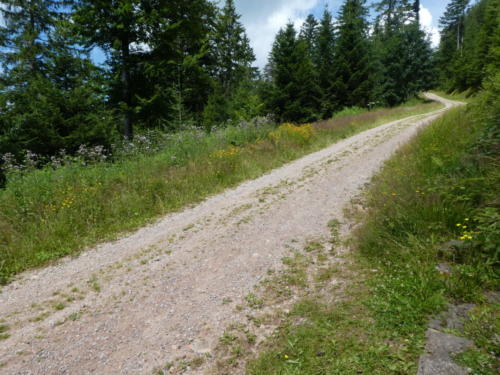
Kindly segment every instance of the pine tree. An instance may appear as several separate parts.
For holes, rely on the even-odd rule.
[[[446,66],[440,67],[444,73],[446,88],[462,91],[469,90],[476,91],[480,89],[485,78],[490,74],[500,68],[500,60],[498,57],[498,48],[494,47],[500,42],[499,29],[499,21],[498,16],[500,9],[500,2],[497,0],[481,0],[472,6],[467,10],[463,19],[461,46],[459,49],[455,49],[446,59],[442,58],[441,63],[447,62]],[[440,50],[445,51],[455,47],[447,38],[449,30],[442,29],[443,39],[441,43]],[[455,29],[451,27],[451,32]]]
[[[2,89],[0,95],[0,104],[2,119],[2,129],[0,133],[0,153],[11,152],[19,155],[27,149],[43,155],[51,155],[63,148],[69,151],[75,150],[82,143],[95,143],[106,144],[110,139],[112,115],[104,106],[104,97],[100,91],[99,84],[102,75],[90,62],[86,53],[76,47],[76,41],[73,37],[68,12],[62,10],[63,1],[34,0],[29,2],[19,1],[4,2],[2,13],[6,23],[0,30],[3,51],[2,58]]]
[[[279,31],[274,42],[270,57],[270,72],[272,84],[267,95],[267,109],[278,116],[281,121],[304,122],[312,121],[318,118],[319,101],[320,91],[314,80],[315,75],[313,63],[308,56],[306,42],[298,40],[293,24],[290,23],[283,29]]]
[[[145,43],[150,50],[135,55],[137,59],[137,67],[133,72],[133,86],[136,93],[136,116],[143,126],[173,129],[191,122],[200,122],[209,97],[213,92],[213,88],[217,62],[213,52],[214,46],[210,44],[210,39],[215,33],[216,12],[213,4],[206,0],[171,0],[167,2],[158,0],[145,2],[143,24],[145,31]]]
[[[368,24],[366,20],[367,12],[364,0],[346,0],[342,6],[338,17],[339,23],[339,31],[336,45],[335,66],[337,72],[335,85],[337,96],[338,104],[345,107],[354,106],[368,106],[371,98],[372,84],[370,57],[370,47],[368,39]]]
[[[255,72],[251,65],[256,60],[244,27],[240,21],[241,16],[237,13],[233,0],[226,0],[225,6],[218,15],[215,26],[212,51],[215,58],[215,70],[214,74],[216,81],[214,91],[204,112],[204,122],[208,125],[216,125],[231,119],[238,120],[240,116],[234,106],[234,101],[241,102],[247,93],[250,98],[251,92],[250,83]],[[242,90],[245,86],[249,91]],[[238,94],[238,98],[234,97]]]
[[[466,10],[469,4],[470,0],[451,0],[446,9],[444,15],[440,18],[439,23],[443,31],[445,39],[451,39],[456,46],[456,51],[461,51],[463,46],[464,25],[464,21]]]
[[[327,118],[331,117],[334,111],[339,108],[338,97],[336,90],[340,88],[335,86],[335,72],[339,70],[335,66],[334,55],[335,57],[335,32],[332,15],[328,9],[325,9],[319,26],[316,43],[317,47],[316,63],[319,86],[321,90],[321,113],[322,117]]]
[[[315,61],[317,54],[317,49],[318,27],[318,22],[312,14],[309,14],[303,24],[300,31],[299,35],[299,39],[305,42],[308,54],[312,61]]]
[[[223,8],[221,13],[218,17],[215,28],[214,46],[216,59],[216,75],[220,82],[226,94],[230,94],[232,89],[238,86],[238,82],[248,77],[250,72],[251,64],[256,60],[244,28],[240,21],[240,16],[236,11],[234,0],[227,0]]]
[[[425,33],[420,28],[417,7],[418,3],[411,4],[406,0],[385,0],[377,3],[377,9],[381,12],[378,18],[378,24],[375,28],[376,32],[374,38],[375,51],[378,60],[377,65],[379,70],[376,74],[376,85],[374,90],[376,101],[392,106],[400,104],[424,89],[428,88],[433,80],[432,53],[430,42]]]
[[[441,29],[441,38],[438,55],[439,67],[441,74],[440,80],[447,89],[453,86],[452,79],[452,74],[453,66],[452,62],[456,60],[458,56],[461,56],[463,51],[464,29],[464,21],[466,10],[470,0],[451,0],[446,9],[444,15],[440,18],[439,22]]]
[[[134,69],[131,53],[131,45],[140,46],[144,41],[143,8],[140,0],[79,0],[78,4],[77,13],[75,17],[76,23],[80,26],[79,31],[87,40],[88,46],[96,45],[100,47],[112,57],[108,62],[113,70],[120,78],[120,83],[123,118],[124,123],[123,130],[124,136],[129,139],[133,137],[132,99],[134,95],[131,85],[131,70]]]

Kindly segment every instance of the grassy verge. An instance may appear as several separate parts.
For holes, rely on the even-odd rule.
[[[36,267],[63,256],[76,253],[86,247],[103,240],[113,238],[125,231],[135,229],[160,216],[201,200],[228,187],[233,186],[246,179],[252,179],[284,163],[321,148],[341,139],[388,121],[423,113],[439,108],[441,104],[420,102],[398,108],[377,110],[350,116],[348,122],[341,116],[319,126],[283,126],[276,130],[272,126],[228,128],[205,136],[199,133],[171,139],[171,148],[152,154],[141,154],[111,163],[103,162],[85,166],[73,164],[54,169],[50,167],[25,173],[9,174],[6,189],[0,191],[0,283],[5,283],[15,274],[31,267]]]
[[[479,113],[462,108],[454,110],[430,126],[395,155],[374,180],[366,196],[367,209],[362,223],[354,237],[355,252],[352,256],[352,265],[336,275],[341,280],[348,280],[349,285],[333,303],[323,296],[311,294],[297,303],[275,334],[261,348],[261,355],[248,363],[248,373],[253,375],[332,374],[416,374],[418,357],[422,353],[429,316],[444,308],[449,301],[476,302],[470,321],[465,324],[465,334],[474,340],[476,347],[456,358],[476,375],[498,374],[500,349],[498,335],[500,331],[499,304],[486,297],[486,292],[498,288],[498,263],[500,228],[498,185],[500,187],[498,106],[492,109],[496,95],[489,95]],[[451,273],[440,274],[435,266],[444,263],[451,267]]]

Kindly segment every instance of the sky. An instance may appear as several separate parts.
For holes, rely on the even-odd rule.
[[[336,16],[340,7],[344,0],[235,0],[238,13],[242,16],[241,20],[245,27],[256,56],[256,60],[255,65],[261,68],[265,66],[275,36],[279,29],[291,21],[299,28],[303,21],[310,13],[314,14],[317,18],[321,17],[325,6]],[[421,0],[421,24],[431,35],[431,39],[435,47],[439,44],[439,38],[438,21],[446,7],[448,0]],[[367,0],[368,5],[375,1]]]

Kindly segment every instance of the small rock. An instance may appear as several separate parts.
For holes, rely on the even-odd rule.
[[[489,291],[485,293],[485,296],[489,303],[499,303],[500,301],[500,293],[495,291]]]
[[[441,274],[451,275],[453,272],[453,271],[452,267],[447,264],[443,263],[436,265],[436,270]]]
[[[469,372],[464,368],[455,363],[452,359],[453,356],[464,351],[473,345],[472,341],[446,333],[441,332],[431,328],[426,332],[427,339],[426,350],[427,354],[421,356],[417,375],[465,375]]]

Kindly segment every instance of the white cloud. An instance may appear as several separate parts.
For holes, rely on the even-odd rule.
[[[263,68],[267,62],[268,56],[277,32],[290,21],[294,24],[297,29],[301,26],[305,18],[312,8],[317,5],[319,0],[236,0],[237,11],[242,15],[242,21],[245,26],[257,59],[255,63],[258,67]]]
[[[424,30],[430,34],[431,38],[432,45],[435,47],[439,45],[440,39],[440,34],[438,28],[433,25],[433,17],[430,11],[426,7],[421,6],[420,11],[420,23]]]

